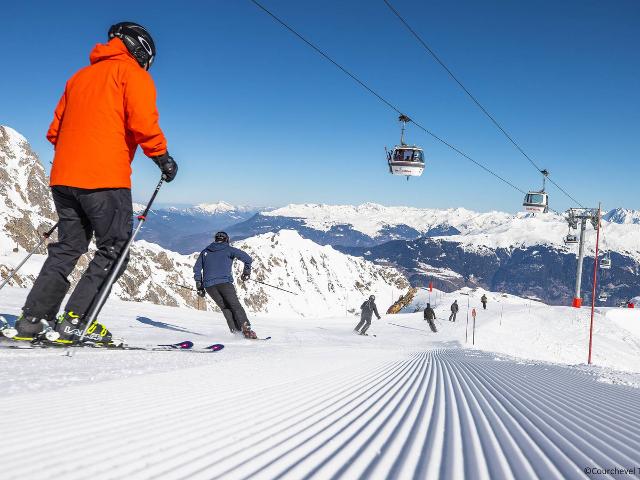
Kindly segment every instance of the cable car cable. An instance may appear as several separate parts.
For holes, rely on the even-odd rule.
[[[461,82],[433,50],[408,23],[392,5],[388,0],[382,0],[399,20],[416,39],[440,65],[478,107],[515,147],[534,167],[539,172],[544,171],[535,162],[513,138],[478,100]],[[548,180],[570,199],[578,205],[583,208],[585,207],[551,178],[547,176]]]
[[[259,8],[271,17],[282,26],[288,30],[331,63],[342,71],[351,78],[386,105],[400,115],[405,115],[401,110],[366,84],[355,75],[333,59],[329,55],[303,36],[256,0],[249,0]],[[508,180],[504,178],[442,138],[435,134],[412,119],[412,123],[429,135],[484,170],[519,192],[523,194],[527,193]]]

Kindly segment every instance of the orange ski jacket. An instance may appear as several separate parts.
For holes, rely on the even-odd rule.
[[[120,39],[114,38],[106,44],[97,44],[90,54],[90,65],[80,70],[68,81],[54,114],[54,118],[47,133],[47,138],[56,148],[50,180],[50,186],[60,185],[90,189],[105,188],[131,188],[131,164],[138,144],[147,156],[152,157],[164,154],[167,150],[166,140],[158,122],[159,116],[156,106],[156,92],[154,83],[149,73],[139,66]]]

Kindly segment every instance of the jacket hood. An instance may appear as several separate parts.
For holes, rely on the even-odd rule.
[[[207,250],[213,252],[219,251],[230,247],[230,245],[229,244],[225,242],[221,243],[216,243],[214,242],[209,245],[205,250]]]
[[[114,38],[105,44],[97,44],[90,53],[90,63],[94,64],[103,60],[116,58],[124,60],[129,60],[138,65],[137,61],[133,58],[120,38]]]

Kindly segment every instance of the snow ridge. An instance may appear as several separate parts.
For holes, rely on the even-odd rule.
[[[261,212],[262,216],[287,217],[302,220],[305,226],[325,233],[335,226],[348,225],[354,230],[375,238],[386,228],[402,225],[408,226],[423,234],[433,229],[452,227],[461,233],[453,235],[437,235],[440,239],[459,243],[470,249],[474,249],[525,248],[537,245],[546,245],[565,251],[573,249],[564,245],[564,239],[568,232],[568,226],[565,217],[556,213],[536,214],[521,212],[514,214],[496,211],[480,213],[461,208],[441,210],[396,206],[389,207],[373,203],[367,203],[360,205],[292,204],[267,212]],[[603,241],[601,248],[618,252],[640,260],[640,212],[626,209],[616,209],[604,214],[602,223]],[[595,233],[589,225],[585,243],[587,254],[593,254],[595,247]]]

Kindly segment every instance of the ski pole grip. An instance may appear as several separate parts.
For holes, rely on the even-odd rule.
[[[45,238],[49,238],[56,229],[58,226],[59,222],[56,222],[49,230],[43,233],[43,237]]]

